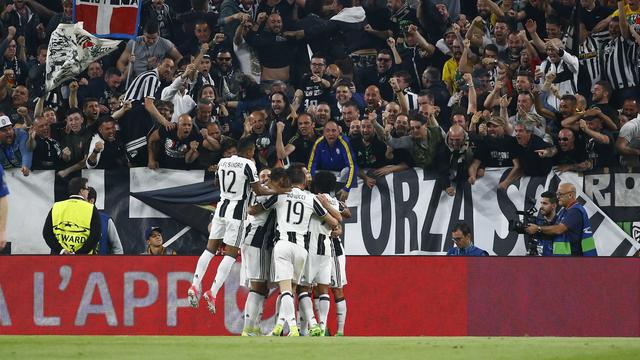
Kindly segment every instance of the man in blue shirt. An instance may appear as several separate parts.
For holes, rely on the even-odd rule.
[[[527,230],[528,233],[536,233],[554,236],[553,245],[553,256],[598,256],[588,214],[584,208],[577,200],[577,195],[575,186],[570,183],[560,183],[556,194],[559,205],[563,208],[558,212],[556,224],[548,226],[542,226],[530,224]]]
[[[29,134],[23,129],[18,128],[14,129],[13,125],[8,116],[2,115],[0,118],[0,164],[4,169],[13,168],[21,168],[21,171],[24,176],[29,176],[32,163],[32,158],[33,154],[26,144],[29,139]]]
[[[341,202],[347,199],[349,190],[354,187],[357,187],[357,165],[355,155],[347,137],[340,135],[340,130],[338,125],[335,121],[331,120],[324,125],[323,136],[316,141],[311,150],[308,165],[309,172],[313,175],[320,170],[339,172],[338,181],[345,184],[343,188],[338,191],[336,195]]]
[[[463,222],[458,222],[460,223],[455,224],[452,231],[452,239],[456,245],[448,250],[447,255],[450,256],[489,256],[488,252],[479,248],[475,247],[472,242],[471,231],[469,225]]]

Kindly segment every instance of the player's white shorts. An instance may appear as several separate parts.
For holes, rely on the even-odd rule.
[[[242,251],[242,262],[245,266],[246,276],[249,281],[268,281],[271,264],[271,251],[259,248],[253,246],[245,245]]]
[[[276,242],[273,251],[273,281],[278,282],[284,280],[291,280],[295,283],[299,283],[301,275],[303,273],[308,253],[306,249],[292,242],[280,240]]]
[[[330,287],[333,288],[341,288],[347,285],[346,268],[346,255],[340,255],[336,257],[331,256],[332,270],[331,280]]]
[[[299,284],[305,286],[310,286],[318,284],[328,285],[331,283],[332,267],[332,257],[314,254],[309,254],[302,277]]]
[[[222,218],[214,215],[211,225],[211,231],[208,239],[222,239],[224,244],[239,248],[241,245],[244,238],[245,229],[243,220]]]

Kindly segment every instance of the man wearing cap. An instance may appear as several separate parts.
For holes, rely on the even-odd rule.
[[[159,227],[155,227],[151,226],[146,229],[145,234],[145,239],[147,246],[145,250],[141,255],[176,255],[175,250],[169,248],[163,247],[163,240],[162,229]]]
[[[520,162],[517,156],[519,150],[518,145],[514,137],[509,136],[505,136],[505,124],[504,119],[498,116],[491,116],[487,123],[487,135],[482,140],[478,142],[476,150],[474,152],[474,159],[469,169],[469,183],[473,185],[477,178],[481,177],[484,173],[484,168],[489,167],[506,167],[513,166],[513,171],[519,171],[520,166]]]
[[[87,178],[76,177],[70,180],[68,185],[69,199],[55,203],[46,218],[43,229],[43,238],[51,249],[51,254],[59,254],[63,255],[74,254],[94,254],[101,237],[101,224],[100,215],[94,205],[87,201],[89,190]]]
[[[21,168],[22,175],[29,176],[31,167],[33,152],[28,148],[27,143],[29,136],[25,130],[20,128],[14,129],[13,125],[8,116],[2,115],[0,118],[0,163],[4,169],[15,168]]]

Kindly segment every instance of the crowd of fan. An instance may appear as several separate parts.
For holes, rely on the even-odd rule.
[[[514,167],[499,187],[505,187],[521,175],[545,175],[553,168],[566,171],[638,166],[640,150],[639,88],[640,0],[612,1],[582,0],[448,0],[302,0],[144,1],[139,39],[124,42],[119,51],[92,64],[74,80],[48,93],[44,88],[47,42],[58,23],[72,23],[71,0],[30,1],[16,0],[1,12],[0,111],[9,117],[0,119],[0,159],[4,168],[21,168],[26,177],[31,170],[54,169],[65,179],[86,167],[109,169],[135,167],[214,170],[219,159],[234,153],[234,141],[245,136],[256,140],[255,158],[258,169],[296,162],[308,163],[310,168],[340,171],[347,175],[345,193],[354,183],[355,173],[372,187],[378,177],[414,166],[438,172],[450,195],[461,182],[475,183],[487,167]]]

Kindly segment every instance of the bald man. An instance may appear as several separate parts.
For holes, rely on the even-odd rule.
[[[473,161],[473,153],[469,147],[468,134],[460,125],[455,124],[450,127],[445,138],[447,147],[441,147],[436,157],[436,161],[438,172],[445,187],[447,194],[451,196],[455,195],[455,191],[457,183],[463,183],[467,181],[469,172],[469,168]]]
[[[577,200],[576,187],[570,183],[561,183],[558,188],[556,195],[558,200],[558,204],[562,207],[557,217],[556,224],[547,226],[542,226],[534,224],[530,224],[525,231],[530,234],[542,234],[554,236],[553,243],[553,256],[598,256],[588,214],[584,208]]]

